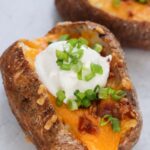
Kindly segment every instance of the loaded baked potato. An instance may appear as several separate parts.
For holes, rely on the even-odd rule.
[[[56,0],[56,5],[59,12],[61,16],[67,20],[75,21],[86,20],[90,20],[104,25],[108,27],[116,36],[124,46],[131,47],[135,47],[139,48],[150,49],[150,17],[149,0]]]
[[[11,109],[25,133],[36,146],[38,150],[123,150],[130,150],[138,140],[141,131],[142,121],[138,105],[135,91],[131,81],[128,75],[123,52],[118,42],[110,31],[103,26],[90,22],[64,22],[57,25],[44,37],[31,41],[24,39],[19,40],[7,49],[1,57],[0,64],[4,85]]]

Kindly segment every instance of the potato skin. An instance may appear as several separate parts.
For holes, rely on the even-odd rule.
[[[45,130],[44,126],[48,120],[52,118],[53,115],[56,115],[53,107],[50,103],[50,100],[47,98],[43,106],[39,106],[37,103],[37,99],[41,96],[38,94],[38,90],[41,84],[35,72],[32,70],[24,56],[23,50],[19,45],[19,41],[8,48],[4,53],[1,58],[0,62],[0,66],[4,84],[5,89],[9,102],[11,108],[19,123],[23,129],[26,135],[30,137],[33,142],[36,146],[38,150],[88,150],[85,146],[76,139],[73,136],[65,127],[63,123],[58,119],[52,126],[49,130]],[[119,44],[115,38],[105,27],[89,22],[77,22],[73,23],[67,22],[58,25],[47,34],[57,34],[60,30],[65,28],[69,29],[80,28],[80,29],[84,26],[90,29],[99,31],[96,29],[101,28],[105,31],[105,40],[108,41],[109,49],[117,54],[119,58],[123,59],[123,52]],[[137,114],[138,112],[138,123],[136,127],[127,133],[121,141],[118,150],[130,150],[134,144],[135,144],[139,137],[142,125],[142,121],[139,110],[134,89],[130,92],[132,104],[136,109]],[[127,76],[126,65],[124,62],[123,65],[120,69],[120,72],[122,72],[122,77]]]
[[[70,149],[75,150],[85,150],[84,146],[71,135],[65,128],[62,122],[58,120],[53,124],[50,130],[44,130],[44,126],[49,119],[55,114],[54,110],[48,99],[46,101],[42,107],[37,104],[37,100],[39,97],[38,91],[40,84],[41,84],[36,75],[30,67],[28,63],[24,58],[22,49],[18,45],[18,41],[6,50],[2,57],[1,64],[1,70],[3,78],[5,89],[9,102],[11,108],[19,123],[25,132],[25,133],[37,147],[37,149],[42,150],[66,150]]]
[[[55,0],[56,8],[57,6],[58,11],[62,17],[66,20],[77,21],[83,20],[88,20],[93,21],[106,26],[107,27],[113,32],[120,41],[123,46],[130,47],[146,49],[150,49],[150,24],[149,22],[141,21],[142,22],[138,21],[126,20],[116,17],[113,16],[102,10],[95,7],[90,4],[89,4],[88,0]]]

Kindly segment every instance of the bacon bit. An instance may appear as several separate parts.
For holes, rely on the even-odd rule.
[[[121,119],[129,118],[136,119],[137,117],[137,115],[132,105],[128,100],[129,99],[124,98],[124,100],[123,98],[119,105],[120,111]]]
[[[128,17],[132,18],[134,15],[135,14],[131,11],[128,11]]]
[[[110,78],[114,78],[115,76],[114,72],[110,72],[109,77]]]
[[[101,117],[107,114],[113,115],[115,117],[120,118],[119,104],[115,102],[108,100],[109,101],[105,101],[101,102],[99,109],[99,113],[100,117]]]
[[[46,123],[44,127],[44,129],[49,130],[52,126],[57,120],[57,116],[55,115],[53,115]]]
[[[91,120],[89,119],[85,116],[81,116],[79,119],[78,131],[79,130],[81,132],[85,132],[91,134],[95,134],[97,131],[97,126],[93,125]]]
[[[125,77],[127,78],[122,79],[122,84],[123,88],[128,89],[126,90],[131,90],[132,86],[131,82],[130,82],[129,78]]]
[[[92,114],[92,116],[97,118],[98,110],[99,101],[96,102],[98,103],[93,103],[93,105],[91,105],[88,111],[91,116]]]

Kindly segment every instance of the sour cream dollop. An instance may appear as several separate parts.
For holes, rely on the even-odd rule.
[[[103,74],[100,75],[98,74],[92,79],[90,81],[80,80],[77,78],[77,74],[72,70],[67,71],[63,70],[60,69],[56,62],[57,60],[56,54],[56,50],[58,50],[63,51],[65,47],[67,49],[68,46],[67,41],[59,41],[51,44],[44,50],[37,55],[35,61],[35,69],[41,82],[43,83],[51,94],[55,96],[58,90],[64,90],[65,92],[66,98],[64,102],[66,103],[68,99],[73,98],[74,98],[74,92],[77,90],[84,91],[88,89],[94,89],[98,84],[100,87],[104,87],[106,85],[110,70],[110,62],[112,58],[111,54],[110,56],[103,57],[98,53],[89,47],[85,45],[84,45],[80,48],[82,48],[84,53],[81,59],[81,61],[86,69],[90,71],[90,64],[92,63],[97,64],[102,66],[103,70]]]

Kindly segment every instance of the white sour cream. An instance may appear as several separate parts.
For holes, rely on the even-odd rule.
[[[66,97],[65,102],[66,104],[67,99],[72,98],[74,98],[74,92],[77,90],[84,91],[88,89],[93,89],[97,86],[95,85],[101,85],[99,86],[104,87],[106,85],[110,70],[110,61],[112,57],[111,55],[107,56],[108,57],[103,57],[98,53],[90,48],[86,46],[82,46],[81,48],[83,49],[84,53],[83,58],[82,56],[81,60],[83,64],[86,68],[88,70],[90,70],[90,64],[92,63],[101,65],[103,69],[103,73],[102,75],[96,74],[96,76],[92,79],[90,81],[80,80],[77,78],[77,74],[73,71],[72,70],[68,71],[61,70],[57,64],[56,61],[57,60],[56,55],[56,50],[60,50],[63,51],[65,46],[67,49],[68,45],[66,41],[59,41],[51,44],[43,51],[39,53],[36,57],[35,64],[35,68],[39,78],[49,91],[49,92],[55,96],[56,96],[56,92],[61,89],[65,91]]]

